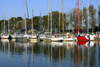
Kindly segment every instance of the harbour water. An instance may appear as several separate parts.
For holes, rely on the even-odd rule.
[[[92,41],[83,43],[77,42],[17,42],[10,40],[10,41],[6,39],[4,40],[0,40],[0,67],[100,67],[100,42],[98,41]]]

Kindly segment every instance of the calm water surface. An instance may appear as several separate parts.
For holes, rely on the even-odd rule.
[[[1,40],[0,43],[0,67],[100,67],[100,43],[99,41],[93,42],[94,41],[90,42],[50,42],[52,43],[48,42],[18,42],[6,40]]]

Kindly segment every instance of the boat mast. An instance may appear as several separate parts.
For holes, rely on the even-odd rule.
[[[33,34],[33,8],[32,10],[32,36]]]
[[[9,15],[8,17],[8,35],[9,33]]]
[[[3,20],[1,25],[2,27],[2,34],[3,32]]]
[[[4,7],[4,34],[5,32],[5,5]]]
[[[72,11],[72,19],[70,27],[71,25],[70,29],[71,27],[71,33],[73,30],[72,26],[73,24],[73,8]]]
[[[70,32],[70,6],[69,8],[69,34]]]
[[[41,15],[41,11],[40,14],[40,31],[44,31],[42,30],[42,26]]]
[[[60,0],[59,1],[59,35],[60,33]]]
[[[49,0],[48,1],[48,33],[49,31]]]
[[[51,36],[52,34],[52,11],[51,4],[51,0],[50,0],[50,4],[51,14]]]
[[[82,3],[82,31],[83,29],[83,1]]]
[[[64,18],[63,7],[63,0],[62,1],[62,23],[63,35],[64,33]]]
[[[89,33],[89,0],[88,1],[88,14],[86,15],[88,15],[87,19],[88,21],[88,26],[87,33]]]
[[[78,35],[79,33],[79,0],[78,1]]]
[[[27,32],[27,28],[26,19],[26,2],[24,2],[24,11],[25,23],[25,31],[26,29],[25,34],[26,36]],[[24,1],[25,1],[26,0],[24,0]]]
[[[15,34],[15,4],[14,6],[14,36]]]
[[[18,31],[18,17],[17,19],[17,33]]]

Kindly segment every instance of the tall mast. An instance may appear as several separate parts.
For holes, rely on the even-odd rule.
[[[72,21],[71,26],[71,30],[74,30],[72,29],[73,17],[73,8],[72,10],[72,19],[71,23]]]
[[[3,32],[3,20],[1,25],[2,27],[2,34]]]
[[[8,35],[9,33],[9,15],[8,17]]]
[[[18,30],[18,17],[17,19],[17,32]]]
[[[32,36],[33,34],[33,8],[32,10]]]
[[[63,0],[62,1],[62,23],[63,35],[64,33],[64,18],[63,7]]]
[[[83,29],[83,1],[82,3],[82,31]]]
[[[70,6],[69,8],[69,34],[70,32]]]
[[[25,28],[26,32],[25,30],[25,36],[27,33],[27,29],[26,18],[26,4],[25,0],[24,1],[24,11],[25,23]]]
[[[88,12],[87,16],[88,14],[87,21],[88,19],[88,24],[87,33],[89,33],[89,0],[88,1],[88,11],[86,12]]]
[[[79,33],[79,0],[78,1],[78,35]]]
[[[5,5],[4,7],[4,34],[5,32]]]
[[[50,4],[51,14],[51,36],[52,34],[52,11],[51,4],[51,0],[50,0]]]
[[[14,35],[15,33],[15,4],[14,6]]]
[[[48,1],[48,33],[49,31],[49,0]]]
[[[40,22],[39,20],[40,26],[40,31],[44,31],[42,29],[43,24],[42,26],[41,15],[41,11],[40,14]]]
[[[60,0],[59,1],[59,35],[60,33]]]

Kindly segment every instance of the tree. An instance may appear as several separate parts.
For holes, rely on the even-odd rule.
[[[48,30],[48,16],[46,15],[44,16],[43,17],[43,22],[45,30],[45,31]],[[49,22],[49,24],[50,24],[50,23]],[[50,27],[50,26],[49,25],[49,27]]]
[[[92,26],[92,32],[93,34],[93,30],[95,27],[95,20],[96,10],[92,4],[89,6],[89,16],[91,17],[91,21],[90,25]]]
[[[71,21],[75,22],[74,23],[73,26],[77,34],[78,24],[78,15],[77,11],[78,13],[77,9],[73,9],[73,18],[72,16],[72,12],[71,14],[70,18],[71,16]],[[83,24],[85,24],[85,27],[84,25],[83,29],[86,29],[87,25],[87,11],[86,7],[83,7]],[[79,13],[79,29],[82,29],[82,11],[80,8]]]
[[[40,16],[36,16],[33,18],[33,22],[34,26],[33,27],[37,30],[39,30],[40,26],[39,20],[40,22]]]
[[[99,24],[99,28],[98,31],[100,28],[100,4],[99,7],[98,16]]]
[[[58,31],[59,27],[59,12],[57,11],[53,11],[52,14],[52,27],[54,31]],[[48,15],[44,15],[46,16],[43,16],[43,23],[46,30],[48,29]],[[49,13],[49,29],[51,29],[51,13]],[[62,31],[62,27],[61,29],[62,25],[62,13],[60,13],[60,28]],[[68,23],[66,21],[66,14],[64,12],[64,24]]]

